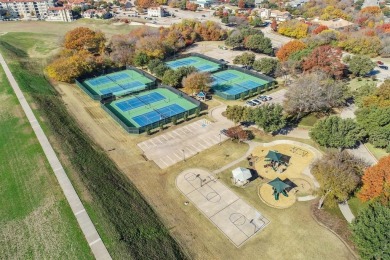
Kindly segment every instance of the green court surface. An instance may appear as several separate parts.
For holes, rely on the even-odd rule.
[[[152,83],[154,81],[136,71],[130,69],[121,71],[90,79],[84,81],[83,86],[93,95],[103,96],[108,95],[112,95],[119,96],[139,91],[146,89],[148,84]]]
[[[167,62],[167,66],[174,70],[185,66],[191,66],[195,67],[198,71],[205,72],[211,72],[218,71],[221,67],[221,65],[215,62],[213,62],[203,58],[195,56],[189,56],[191,57],[182,58]]]
[[[105,108],[108,109],[110,114],[114,114],[114,118],[121,121],[120,124],[132,128],[141,128],[144,130],[147,128],[155,128],[159,126],[162,121],[165,124],[170,122],[174,116],[178,119],[183,117],[186,112],[189,115],[194,113],[198,106],[186,99],[184,94],[181,96],[167,89],[161,88],[143,92],[138,94],[123,98],[104,105]]]
[[[266,77],[262,78],[261,79],[261,75],[255,76],[236,70],[232,69],[228,69],[220,72],[214,73],[212,76],[213,79],[212,88],[217,95],[223,98],[228,100],[232,100],[240,98],[243,93],[246,95],[257,92],[260,89],[262,89],[272,82],[271,80],[267,80]]]

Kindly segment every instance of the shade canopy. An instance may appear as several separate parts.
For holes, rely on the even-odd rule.
[[[276,193],[281,193],[285,191],[285,189],[292,187],[288,184],[284,182],[279,178],[278,177],[273,180],[267,183],[270,185],[275,189]]]
[[[240,167],[233,170],[232,173],[233,178],[237,181],[245,181],[251,178],[252,176],[250,170],[245,168]]]
[[[290,159],[290,157],[277,152],[278,151],[274,151],[270,150],[265,157],[266,160],[273,161],[277,162],[284,163],[288,164]]]
[[[202,91],[197,94],[198,97],[202,97],[202,98],[206,97],[206,94]]]

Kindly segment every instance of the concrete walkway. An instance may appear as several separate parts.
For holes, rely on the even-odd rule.
[[[35,116],[7,65],[2,55],[0,53],[0,62],[13,89],[30,123],[45,154],[53,171],[56,176],[59,183],[70,206],[87,241],[96,259],[111,259],[111,258],[96,229],[80,200],[76,192],[64,170],[59,160]]]

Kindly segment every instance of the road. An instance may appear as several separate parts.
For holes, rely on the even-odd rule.
[[[268,27],[263,28],[262,31],[266,37],[270,38],[270,39],[272,43],[273,47],[278,48],[290,41],[294,39],[284,36],[283,36],[272,31],[272,30],[269,25]]]

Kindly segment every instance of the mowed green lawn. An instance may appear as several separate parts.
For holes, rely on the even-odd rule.
[[[0,65],[0,206],[0,259],[93,259],[90,249],[62,192],[31,127],[26,118],[7,80],[4,72]]]

